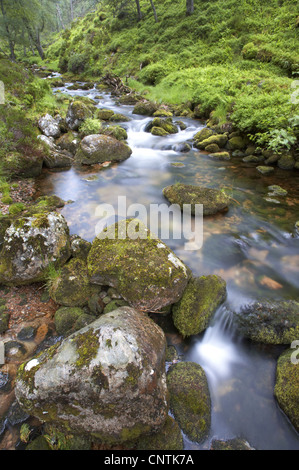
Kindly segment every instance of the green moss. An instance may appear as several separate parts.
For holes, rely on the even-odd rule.
[[[98,351],[99,345],[99,340],[98,336],[94,333],[92,329],[89,329],[87,332],[76,335],[73,340],[76,346],[79,357],[76,362],[76,366],[80,368],[87,367],[90,363],[92,359],[96,357]]]
[[[84,311],[80,308],[72,307],[61,307],[56,311],[55,316],[55,325],[57,333],[64,336],[69,334],[73,332],[76,322],[80,316],[84,315]]]
[[[185,362],[172,365],[167,375],[167,385],[170,397],[170,406],[175,418],[182,430],[192,441],[199,442],[205,439],[210,429],[211,417],[211,404],[207,380],[204,371],[198,364],[190,362]]]
[[[278,359],[277,367],[276,382],[274,392],[279,405],[281,408],[289,418],[297,431],[299,431],[299,399],[298,394],[299,372],[299,364],[297,363],[298,353],[296,356],[296,350],[292,349],[288,349]],[[295,361],[291,361],[294,354]]]
[[[137,450],[171,450],[175,451],[184,450],[184,444],[182,434],[178,425],[172,417],[168,416],[164,425],[161,430],[156,433],[141,437],[138,441],[136,446]]]

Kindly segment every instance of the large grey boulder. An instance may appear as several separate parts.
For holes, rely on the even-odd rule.
[[[123,307],[105,315],[22,365],[19,370],[15,387],[16,396],[22,408],[29,414],[77,433],[91,433],[106,443],[121,442],[135,439],[144,434],[158,431],[164,424],[167,417],[168,407],[165,368],[165,357],[166,341],[162,329],[145,314],[128,307]]]
[[[108,161],[118,162],[125,160],[131,156],[132,152],[129,146],[113,137],[98,134],[94,134],[85,137],[81,142],[75,157],[76,162],[80,164],[91,165]]]
[[[63,265],[71,255],[68,226],[63,216],[56,212],[45,212],[34,215],[21,217],[17,219],[6,229],[0,257],[0,284],[10,284],[19,285],[41,281],[47,277],[49,266],[52,265],[57,267]]]
[[[59,120],[54,118],[50,115],[46,114],[40,118],[38,122],[38,125],[43,134],[48,137],[52,137],[56,138],[60,137],[61,133],[60,129]]]

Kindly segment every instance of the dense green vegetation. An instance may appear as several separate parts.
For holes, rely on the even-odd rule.
[[[186,1],[155,0],[158,23],[154,19],[152,7],[148,1],[144,0],[140,2],[143,17],[137,22],[135,2],[125,2],[126,8],[113,9],[114,2],[101,2],[97,11],[75,21],[70,29],[65,30],[47,50],[47,58],[51,62],[59,57],[60,71],[97,77],[108,71],[127,78],[130,85],[154,100],[176,104],[183,102],[189,103],[191,108],[200,105],[200,117],[207,118],[213,110],[213,117],[222,123],[229,118],[239,130],[254,135],[259,144],[271,146],[274,150],[292,147],[298,135],[298,99],[291,99],[294,83],[299,74],[298,35],[299,37],[297,2],[293,0],[271,0],[264,2],[253,0],[232,0],[196,1],[194,14],[186,16]]]

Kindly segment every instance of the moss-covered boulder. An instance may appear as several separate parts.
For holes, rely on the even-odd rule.
[[[0,302],[0,334],[4,334],[6,330],[7,330],[9,325],[9,321],[10,315],[5,303]]]
[[[279,159],[277,164],[279,168],[286,170],[291,170],[295,167],[295,163],[296,163],[292,155],[288,154],[283,154]]]
[[[157,117],[152,121],[152,128],[151,132],[153,133],[153,129],[157,128],[161,128],[162,129],[168,134],[174,134],[178,133],[178,127],[172,122],[172,118],[168,118],[164,119]]]
[[[83,122],[88,118],[92,118],[94,113],[95,113],[96,109],[93,105],[82,101],[83,100],[76,100],[71,102],[68,109],[65,121],[67,126],[70,130],[77,131]]]
[[[227,152],[215,152],[217,153],[210,154],[209,157],[214,160],[223,161],[227,161],[231,159],[230,154]]]
[[[209,144],[205,149],[205,151],[211,154],[218,153],[220,152],[220,147],[216,144]]]
[[[243,307],[239,312],[235,314],[237,328],[244,336],[249,338],[254,341],[269,344],[289,344],[293,341],[299,338],[299,302],[293,301],[273,301],[271,302],[257,302]]]
[[[63,266],[56,277],[51,284],[49,291],[51,298],[60,305],[72,307],[82,307],[87,304],[89,299],[99,288],[96,286],[92,286],[89,281],[87,265],[86,261],[79,258],[73,258],[68,263]]]
[[[161,137],[165,137],[169,135],[169,133],[167,131],[160,127],[152,127],[151,130],[151,134],[155,136]]]
[[[41,281],[47,278],[48,270],[50,265],[61,266],[67,261],[71,254],[69,236],[69,229],[63,216],[56,212],[50,212],[44,211],[27,217],[23,216],[15,219],[5,232],[3,245],[0,255],[0,283],[9,285],[11,284],[18,285]]]
[[[214,135],[214,131],[212,129],[208,128],[204,128],[195,134],[194,139],[195,141],[200,142],[201,142],[207,139],[213,135]]]
[[[107,161],[119,162],[125,160],[131,156],[132,152],[129,146],[113,137],[95,134],[85,137],[81,142],[75,157],[76,163],[87,165],[92,165],[98,163],[103,163]]]
[[[178,183],[163,189],[163,194],[171,204],[178,204],[183,211],[184,204],[191,204],[191,213],[195,215],[195,204],[203,204],[203,216],[213,215],[219,212],[226,212],[231,201],[230,197],[222,190],[208,188]]]
[[[152,116],[158,109],[158,105],[155,103],[148,101],[139,101],[135,106],[133,110],[133,114],[143,115],[148,116]]]
[[[175,326],[184,337],[198,334],[204,331],[207,327],[213,315],[222,302],[225,300],[227,294],[225,281],[217,275],[213,275],[209,276],[203,276],[199,278],[191,278],[179,303],[173,306],[172,313]]]
[[[298,432],[299,432],[299,397],[298,393],[299,373],[298,354],[294,360],[292,360],[295,350],[293,349],[288,349],[280,356],[277,363],[276,382],[274,392],[276,398],[280,407],[288,417]]]
[[[52,169],[53,168],[64,168],[72,166],[73,162],[73,154],[56,146],[53,137],[47,137],[43,135],[37,136],[42,143],[44,150],[44,165],[48,168]]]
[[[77,133],[70,131],[61,136],[56,142],[56,144],[60,149],[65,150],[74,155],[76,152],[78,148],[80,141],[80,139]]]
[[[271,166],[267,166],[261,165],[256,168],[258,172],[262,174],[263,175],[268,175],[273,173],[275,169],[275,168]]]
[[[164,307],[179,301],[190,277],[190,271],[175,254],[139,221],[135,219],[128,219],[117,223],[104,230],[93,242],[88,258],[88,268],[91,282],[100,285],[108,285],[115,288],[122,297],[133,307],[148,311],[158,311]]]
[[[249,451],[254,450],[249,444],[248,442],[242,439],[238,438],[233,438],[235,439],[225,440],[216,440],[214,439],[211,444],[211,449],[209,450],[220,451],[226,451],[224,450],[231,451]]]
[[[233,151],[236,150],[241,150],[246,148],[247,144],[246,140],[240,136],[236,136],[231,138],[230,138],[227,145],[228,149]]]
[[[224,148],[228,140],[227,135],[225,134],[214,134],[207,138],[207,139],[200,141],[196,140],[195,147],[201,149],[201,150],[205,150],[208,145],[214,144],[218,145],[219,148]]]
[[[163,108],[159,108],[153,115],[155,117],[161,117],[163,118],[168,117],[172,117],[173,115],[172,111],[168,110],[170,109]]]
[[[100,133],[114,138],[121,141],[123,140],[127,140],[128,137],[127,132],[123,127],[116,125],[110,125],[112,126],[103,127],[101,128]]]
[[[93,322],[96,318],[95,316],[87,314],[85,312],[82,308],[74,307],[61,307],[56,311],[54,320],[55,322],[55,327],[58,334],[64,336],[70,335],[72,333],[81,329],[87,325]]]
[[[138,440],[136,448],[138,450],[171,450],[176,451],[184,449],[184,445],[183,438],[181,431],[178,425],[174,419],[168,416],[164,426],[161,430],[154,434],[148,436],[144,436]]]
[[[110,118],[114,115],[114,111],[109,109],[101,108],[103,109],[98,109],[96,115],[98,119],[105,121],[109,121]]]
[[[191,362],[181,362],[170,367],[167,376],[167,385],[170,397],[170,408],[181,429],[191,441],[199,442],[205,439],[209,433],[211,421],[211,400],[207,381],[204,370],[198,364]]]
[[[147,315],[128,307],[123,307],[117,310],[102,316],[97,320],[26,362],[19,368],[15,390],[18,401],[23,409],[45,422],[53,423],[58,427],[72,433],[94,435],[103,442],[114,443],[136,440],[142,435],[157,432],[164,424],[167,417],[168,409],[165,369],[165,354],[166,342],[164,332]]]

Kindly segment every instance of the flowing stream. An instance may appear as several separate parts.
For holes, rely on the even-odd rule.
[[[186,449],[208,449],[212,439],[244,438],[253,447],[260,450],[273,449],[299,449],[299,436],[278,406],[273,395],[277,358],[284,348],[258,345],[240,338],[235,332],[232,311],[238,311],[242,305],[257,299],[296,299],[299,286],[299,239],[293,236],[295,223],[299,218],[299,175],[278,169],[269,177],[261,176],[253,165],[243,163],[239,157],[225,162],[212,161],[203,151],[180,152],[180,143],[191,142],[195,133],[205,126],[197,120],[176,117],[187,125],[187,130],[162,138],[143,131],[150,118],[132,114],[133,106],[117,105],[111,94],[94,89],[87,91],[67,91],[67,85],[56,90],[66,93],[94,98],[101,93],[102,99],[95,99],[98,107],[110,109],[128,116],[133,120],[121,124],[128,131],[128,144],[133,150],[132,156],[120,164],[111,166],[101,171],[95,168],[81,170],[74,168],[64,171],[45,171],[37,182],[41,194],[55,194],[65,200],[74,201],[62,209],[71,231],[90,241],[95,237],[95,227],[99,220],[96,216],[96,209],[99,204],[107,203],[117,207],[118,196],[126,196],[128,205],[136,203],[143,204],[148,208],[152,204],[166,204],[162,191],[165,186],[178,182],[225,189],[233,197],[234,202],[228,213],[204,219],[204,242],[201,250],[189,251],[184,249],[184,240],[171,239],[164,240],[192,270],[195,276],[217,274],[227,281],[228,297],[225,304],[219,309],[209,327],[202,335],[195,336],[177,346],[184,360],[195,361],[203,367],[207,375],[212,399],[212,424],[210,434],[205,442],[200,444],[192,443],[184,436]],[[277,184],[289,191],[286,197],[273,196],[267,186]]]

